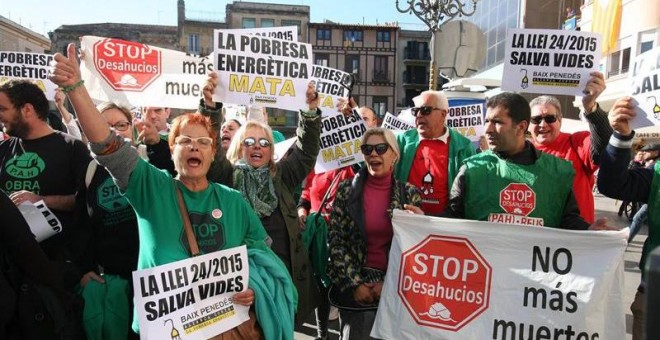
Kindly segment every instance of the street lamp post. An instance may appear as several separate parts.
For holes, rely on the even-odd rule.
[[[437,63],[435,59],[435,53],[437,41],[436,34],[442,22],[451,20],[456,17],[469,16],[473,15],[476,9],[478,0],[471,0],[471,7],[460,0],[404,0],[408,7],[404,8],[400,7],[399,0],[396,0],[396,7],[399,12],[413,14],[426,24],[432,34],[431,41],[431,59],[429,75],[429,88],[434,91],[437,86]]]

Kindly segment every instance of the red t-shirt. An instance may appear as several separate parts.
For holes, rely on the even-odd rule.
[[[594,223],[594,199],[593,195],[594,173],[599,167],[592,162],[590,151],[591,147],[590,133],[586,131],[582,131],[571,134],[562,133],[551,143],[547,145],[539,145],[534,142],[534,146],[539,150],[554,156],[567,160],[571,162],[575,171],[575,175],[573,183],[573,188],[577,203],[580,210],[580,214],[588,223]]]
[[[436,215],[442,213],[445,209],[447,205],[449,188],[448,187],[448,144],[440,140],[421,140],[417,148],[408,179],[408,182],[416,186],[421,191],[422,205],[422,209],[425,213]]]

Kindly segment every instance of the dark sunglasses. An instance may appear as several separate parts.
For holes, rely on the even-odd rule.
[[[433,110],[443,110],[440,108],[429,106],[422,106],[420,107],[412,107],[411,110],[412,114],[415,116],[419,113],[420,113],[425,116],[430,114]]]
[[[531,123],[537,125],[541,123],[541,121],[545,121],[547,124],[551,124],[557,121],[557,119],[558,119],[556,115],[552,115],[542,116],[538,115],[540,116],[535,116],[530,118]]]
[[[382,155],[387,152],[389,148],[389,144],[385,143],[382,143],[374,145],[367,144],[363,144],[360,146],[361,152],[365,155],[371,155],[371,154],[375,148],[377,155]]]
[[[256,145],[258,141],[254,138],[250,137],[243,139],[243,144],[247,147],[252,147]],[[258,142],[261,147],[269,147],[271,146],[271,142],[264,138],[259,138]]]

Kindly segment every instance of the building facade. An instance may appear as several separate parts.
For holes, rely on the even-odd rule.
[[[386,112],[393,112],[396,107],[395,84],[401,73],[397,66],[398,26],[362,25],[352,25],[327,22],[323,23],[310,23],[308,41],[313,47],[315,64],[336,68],[353,74],[356,81],[353,88],[352,95],[360,106],[369,105],[382,118]]]
[[[412,99],[423,91],[429,88],[429,66],[431,58],[429,45],[432,34],[428,31],[400,30],[399,35],[397,49],[397,66],[401,74],[396,80],[396,113],[405,108],[413,106]]]
[[[60,52],[66,54],[66,49],[69,43],[73,42],[79,44],[79,38],[86,35],[113,38],[137,42],[145,44],[168,49],[179,50],[179,43],[177,37],[177,27],[175,26],[108,23],[100,23],[96,24],[63,25],[49,33],[52,53]]]
[[[50,42],[48,38],[29,29],[3,16],[0,16],[0,50],[5,51],[30,52],[39,53],[49,52],[51,47]]]

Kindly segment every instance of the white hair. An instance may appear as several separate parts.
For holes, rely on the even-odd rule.
[[[418,107],[423,105],[423,97],[428,96],[435,99],[438,108],[447,110],[449,109],[448,100],[444,91],[434,91],[428,90],[423,92],[419,95],[413,98],[414,105]]]

